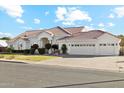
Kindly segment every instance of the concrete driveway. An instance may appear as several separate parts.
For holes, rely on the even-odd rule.
[[[51,60],[44,61],[40,62],[37,62],[37,64],[52,65],[63,66],[74,67],[90,69],[102,70],[113,71],[120,72],[124,72],[124,56],[102,56],[100,57],[96,56],[98,57],[92,56],[64,56],[64,57]]]

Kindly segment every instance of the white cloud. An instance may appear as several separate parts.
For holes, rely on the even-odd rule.
[[[65,19],[64,15],[68,14],[67,13],[67,12],[66,8],[62,7],[58,7],[56,12],[56,16],[58,21],[61,21]]]
[[[25,27],[21,27],[26,30],[31,30],[32,28],[33,27],[23,26]]]
[[[17,18],[16,21],[21,24],[24,24],[24,20],[23,20],[19,18]]]
[[[24,12],[24,11],[20,5],[0,5],[0,10],[5,11],[9,16],[14,17],[22,17],[22,15]]]
[[[106,26],[102,23],[99,23],[98,25],[99,27],[103,27]]]
[[[55,21],[60,21],[63,23],[61,24],[68,25],[74,25],[75,23],[75,21],[83,21],[83,20],[87,21],[91,21],[92,19],[86,11],[82,11],[80,10],[76,7],[67,7],[69,8],[62,7],[58,7],[56,13],[57,20]]]
[[[35,18],[34,21],[35,24],[40,24],[40,19]]]
[[[117,16],[117,17],[122,18],[120,17],[124,17],[124,6],[120,7],[118,7],[113,10],[114,12]]]
[[[0,32],[0,37],[12,37],[12,35],[13,34],[9,33]]]
[[[41,30],[43,30],[43,28],[38,28]]]
[[[91,26],[85,26],[85,30],[93,30],[96,29]]]
[[[116,25],[112,23],[108,23],[108,26],[112,27],[112,26]]]
[[[62,24],[65,25],[74,25],[74,23],[69,21],[63,21]]]
[[[110,18],[114,18],[115,17],[114,14],[110,14],[108,17]]]
[[[46,16],[49,15],[49,11],[46,11],[45,14]]]
[[[99,28],[98,30],[106,31],[106,29],[104,28]]]

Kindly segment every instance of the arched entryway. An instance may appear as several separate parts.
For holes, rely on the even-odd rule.
[[[48,43],[50,43],[48,39],[49,38],[41,38],[41,47],[44,48],[46,47],[44,46]]]

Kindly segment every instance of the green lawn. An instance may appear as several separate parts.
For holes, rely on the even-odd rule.
[[[51,56],[37,55],[23,55],[19,54],[21,55],[17,54],[0,54],[0,59],[12,60],[16,60],[29,61],[40,61],[47,60],[55,58],[59,58],[55,56]]]

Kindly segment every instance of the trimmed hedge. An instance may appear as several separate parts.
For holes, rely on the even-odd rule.
[[[34,54],[36,49],[35,48],[31,48],[30,50],[30,54],[34,55],[32,54]]]
[[[30,51],[30,49],[25,49],[24,52],[24,54],[30,54],[31,49]]]
[[[24,53],[24,50],[12,50],[12,53]]]
[[[43,55],[41,54],[45,54],[45,48],[40,48],[38,49],[39,53],[39,54]]]

